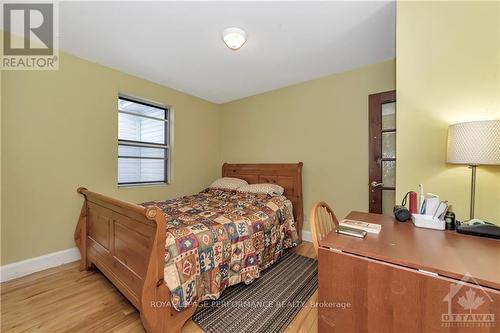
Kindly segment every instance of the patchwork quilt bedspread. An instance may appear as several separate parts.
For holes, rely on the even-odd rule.
[[[165,281],[172,294],[172,304],[176,310],[180,310],[195,302],[211,299],[217,299],[226,287],[243,282],[248,284],[260,276],[260,272],[279,259],[285,249],[298,244],[298,237],[292,212],[288,200],[283,196],[272,196],[265,194],[242,193],[234,191],[215,189],[208,189],[198,194],[165,201],[146,202],[142,205],[155,205],[161,208],[167,217],[167,231],[165,265]]]

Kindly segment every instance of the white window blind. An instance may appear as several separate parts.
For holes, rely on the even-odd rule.
[[[119,118],[118,135],[118,185],[130,185],[154,183],[168,183],[169,153],[169,108],[121,96],[118,99],[118,114]]]

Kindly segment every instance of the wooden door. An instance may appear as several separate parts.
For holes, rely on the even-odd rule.
[[[374,213],[392,215],[392,209],[395,203],[396,173],[396,91],[389,91],[380,93],[369,95],[369,182],[368,186],[369,196],[369,212]]]

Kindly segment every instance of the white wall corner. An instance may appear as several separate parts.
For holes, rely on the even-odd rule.
[[[312,236],[310,231],[308,230],[303,229],[302,232],[302,240],[310,242],[312,242]]]
[[[311,230],[306,229],[302,229],[302,240],[305,241],[312,242],[312,235],[310,231]],[[304,220],[302,224],[303,225],[308,221]]]
[[[51,253],[37,257],[1,266],[0,269],[0,283],[31,274],[37,272],[62,265],[68,263],[79,260],[80,258],[80,253],[77,247]]]

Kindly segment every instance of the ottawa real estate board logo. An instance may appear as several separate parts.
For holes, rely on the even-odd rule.
[[[59,61],[57,32],[58,26],[57,13],[57,3],[39,2],[30,3],[12,2],[3,2],[2,6],[3,30],[3,38],[1,66],[1,70],[57,70]]]
[[[468,273],[459,282],[450,284],[449,293],[441,300],[447,304],[447,311],[441,315],[442,327],[489,328],[495,327],[495,309],[499,309],[493,305],[494,300],[486,290],[480,286],[476,280]]]

